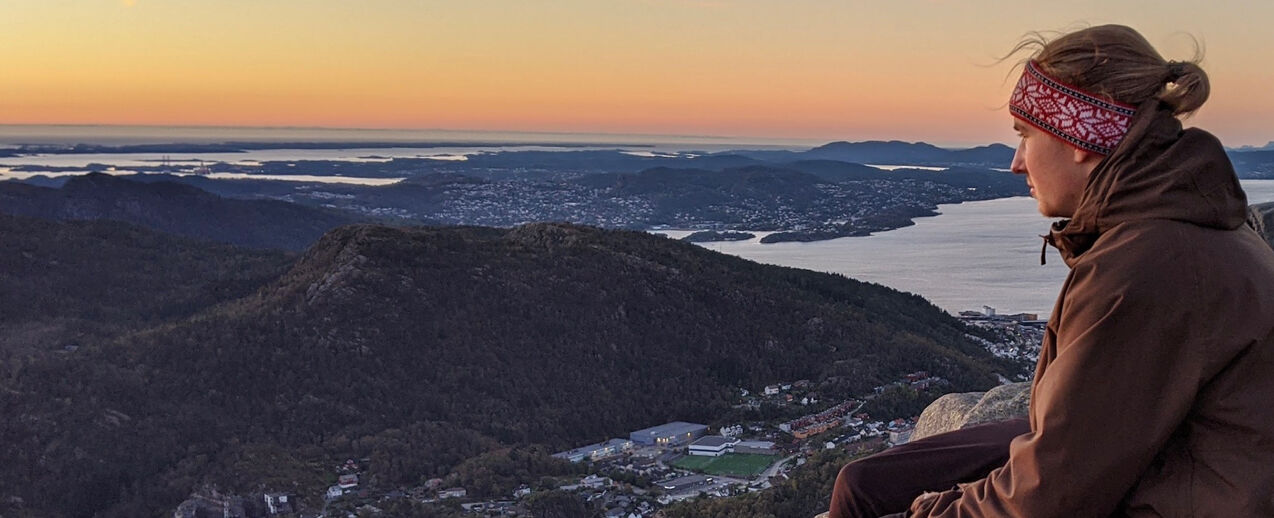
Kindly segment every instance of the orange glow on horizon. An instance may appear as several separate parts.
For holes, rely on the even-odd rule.
[[[1233,146],[1274,140],[1274,100],[1266,93],[1274,72],[1247,64],[1267,61],[1274,39],[1254,25],[1274,17],[1274,4],[1239,5],[1195,17],[1193,4],[1166,2],[1154,12],[1092,1],[1062,12],[1057,6],[911,0],[889,5],[855,6],[809,0],[775,3],[761,1],[619,0],[604,3],[581,0],[534,3],[499,1],[447,5],[441,2],[360,3],[292,0],[183,3],[160,0],[95,0],[70,4],[18,0],[0,21],[0,58],[8,69],[0,81],[0,124],[114,124],[424,128],[714,135],[825,139],[898,139],[973,143],[1009,140],[1002,105],[1012,82],[1003,80],[1009,64],[992,64],[1025,30],[1064,26],[1077,12],[1117,18],[1142,30],[1169,57],[1188,57],[1174,32],[1189,31],[1206,42],[1214,97],[1193,122],[1212,130]]]

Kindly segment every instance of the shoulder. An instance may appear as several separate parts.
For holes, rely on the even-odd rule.
[[[1103,234],[1094,245],[1073,264],[1069,283],[1071,290],[1081,288],[1089,291],[1088,295],[1126,299],[1132,297],[1145,297],[1151,301],[1166,296],[1187,296],[1197,289],[1201,272],[1210,267],[1209,261],[1197,245],[1199,233],[1207,230],[1186,223],[1164,220],[1144,220],[1120,224]]]
[[[1180,347],[1188,347],[1185,339],[1197,325],[1201,280],[1199,273],[1202,266],[1188,239],[1191,230],[1178,223],[1159,220],[1121,224],[1109,230],[1073,264],[1050,323],[1054,330],[1058,350],[1086,349],[1083,344],[1095,345],[1116,343],[1121,344],[1120,350],[1162,349],[1166,340]]]

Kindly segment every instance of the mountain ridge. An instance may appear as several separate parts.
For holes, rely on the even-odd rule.
[[[740,150],[727,152],[754,159],[772,162],[786,162],[811,159],[832,160],[860,164],[903,165],[933,167],[974,167],[1003,168],[1009,165],[1015,150],[1002,144],[993,144],[962,149],[943,148],[924,142],[886,141],[874,140],[857,142],[840,141],[832,142],[803,151]]]
[[[16,182],[0,182],[0,212],[13,215],[59,220],[119,220],[178,235],[255,248],[303,249],[329,229],[360,220],[356,217],[275,200],[247,200],[221,197],[194,186],[169,181],[139,182],[100,173],[91,173],[69,179],[58,189],[28,185]]]

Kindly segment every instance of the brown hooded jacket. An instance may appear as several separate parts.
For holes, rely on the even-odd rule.
[[[1058,249],[1070,270],[1048,325],[1034,379],[1029,414],[1031,432],[1013,439],[1008,462],[980,480],[916,500],[909,514],[914,517],[1075,517],[1142,516],[1237,517],[1274,516],[1274,251],[1245,224],[1246,199],[1220,143],[1205,131],[1183,128],[1167,106],[1153,100],[1140,106],[1129,132],[1115,150],[1094,169],[1072,220],[1055,223],[1047,241]]]

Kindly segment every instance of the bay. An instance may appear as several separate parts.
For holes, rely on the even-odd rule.
[[[949,313],[993,307],[1000,313],[1033,312],[1046,319],[1068,270],[1054,248],[1045,249],[1046,265],[1039,265],[1043,239],[1052,221],[1039,215],[1034,198],[1016,197],[939,206],[939,216],[915,219],[915,225],[873,235],[804,243],[795,242],[764,244],[758,242],[767,232],[756,232],[757,238],[745,241],[699,243],[706,248],[764,263],[840,274],[921,295]],[[1249,203],[1274,202],[1274,180],[1243,180]],[[673,238],[684,237],[690,231],[659,231]]]

